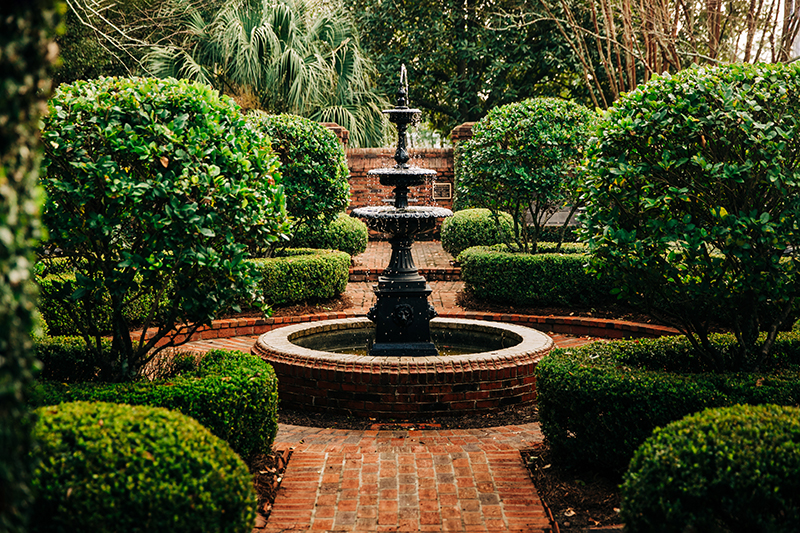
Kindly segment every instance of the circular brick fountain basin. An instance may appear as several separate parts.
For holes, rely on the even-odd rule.
[[[488,412],[507,405],[525,405],[536,400],[535,366],[553,347],[552,339],[539,331],[519,325],[463,319],[435,319],[431,321],[431,333],[435,343],[455,345],[457,349],[474,353],[420,357],[380,357],[333,352],[367,345],[375,325],[365,317],[291,325],[270,331],[259,338],[251,351],[273,365],[279,380],[279,397],[282,405],[319,412],[345,413],[376,418],[412,418],[422,416]]]

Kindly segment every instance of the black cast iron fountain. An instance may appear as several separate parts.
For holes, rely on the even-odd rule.
[[[507,405],[525,405],[536,401],[536,365],[553,347],[553,340],[539,331],[518,325],[450,317],[431,319],[437,315],[427,300],[431,290],[414,265],[410,249],[415,237],[434,229],[437,219],[453,215],[450,210],[437,207],[408,207],[409,187],[421,185],[436,172],[411,166],[406,144],[406,130],[421,112],[408,107],[405,69],[401,69],[401,80],[396,107],[385,112],[397,126],[398,138],[394,167],[370,171],[382,184],[395,187],[393,205],[356,208],[352,214],[364,220],[372,228],[389,234],[392,251],[391,259],[374,289],[378,300],[366,318],[358,317],[294,324],[274,329],[260,336],[251,351],[270,363],[278,376],[281,405],[307,410],[349,414],[373,418],[412,418],[423,416],[489,412]],[[442,348],[440,354],[433,342]]]
[[[407,128],[417,120],[421,110],[409,108],[405,66],[402,66],[396,104],[393,109],[383,111],[396,126],[398,133],[397,147],[394,157],[396,166],[371,170],[368,175],[378,177],[381,185],[394,187],[394,205],[362,207],[353,210],[352,215],[362,219],[371,228],[388,234],[392,250],[390,261],[374,288],[377,300],[366,316],[376,324],[375,340],[368,353],[373,356],[436,356],[438,352],[431,339],[430,320],[438,315],[428,300],[431,290],[423,276],[419,274],[412,257],[411,248],[416,237],[433,230],[438,219],[454,215],[449,209],[431,206],[408,207],[409,187],[421,185],[436,175],[435,171],[408,165],[410,158],[407,148]]]

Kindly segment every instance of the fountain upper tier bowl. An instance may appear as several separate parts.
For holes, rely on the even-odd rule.
[[[346,413],[375,418],[413,418],[423,416],[489,412],[507,405],[521,405],[533,403],[536,397],[534,372],[537,364],[553,347],[552,339],[539,331],[518,325],[462,319],[435,319],[431,321],[431,335],[438,344],[456,346],[460,354],[417,357],[358,355],[338,352],[368,344],[375,331],[375,325],[366,318],[322,321],[283,327],[264,333],[251,350],[271,364],[279,377],[279,394],[282,405],[320,412]]]

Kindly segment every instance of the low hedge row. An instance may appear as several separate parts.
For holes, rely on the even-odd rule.
[[[291,246],[297,248],[334,249],[347,253],[351,256],[359,255],[366,250],[368,241],[368,229],[365,223],[358,219],[350,216],[345,213],[340,213],[332,222],[321,228],[315,228],[308,225],[301,225],[291,240]]]
[[[559,253],[552,253],[555,249],[555,243],[539,243],[540,254],[510,253],[504,245],[468,248],[457,257],[461,267],[461,278],[468,289],[478,298],[489,301],[524,306],[537,306],[560,305],[589,307],[611,303],[616,300],[610,293],[611,287],[585,272],[584,266],[588,261],[584,244],[564,243]]]
[[[224,440],[245,459],[253,454],[268,451],[277,433],[277,379],[271,366],[258,357],[235,351],[214,350],[207,353],[194,370],[166,380],[142,380],[128,383],[62,382],[41,380],[34,385],[30,395],[32,406],[52,405],[73,401],[99,401],[163,407],[178,411],[197,420],[216,436]]]
[[[75,321],[78,316],[70,311],[69,303],[73,294],[78,289],[74,275],[68,274],[67,269],[59,268],[59,272],[37,277],[37,281],[41,289],[38,302],[38,308],[52,335],[76,335],[81,331]],[[148,295],[143,295],[140,299],[125,308],[125,314],[129,321],[134,325],[143,323],[153,298]],[[110,298],[108,303],[96,310],[96,319],[94,324],[102,333],[111,332],[111,313]],[[62,262],[61,267],[68,263]]]
[[[39,445],[35,453],[38,459],[32,480],[34,500],[30,531],[34,533],[56,531],[83,531],[97,533],[132,532],[250,532],[255,520],[256,498],[248,468],[224,441],[214,436],[196,421],[179,413],[161,408],[103,403],[75,402],[38,408],[35,436]]]
[[[266,302],[271,305],[281,305],[315,299],[326,299],[334,297],[344,292],[349,278],[350,256],[346,253],[338,251],[297,248],[287,248],[280,251],[281,256],[270,258],[253,260],[263,276],[262,283]]]
[[[634,452],[656,428],[703,409],[741,404],[759,404],[798,405],[800,401],[800,335],[782,332],[776,342],[770,370],[762,373],[708,373],[684,336],[594,343],[580,348],[554,350],[537,366],[537,392],[542,430],[557,455],[568,462],[579,465],[590,464],[620,473],[625,470]],[[736,343],[731,335],[716,335],[711,341],[725,353]]]
[[[313,299],[325,299],[337,296],[345,290],[349,276],[350,256],[341,251],[298,248],[288,248],[280,251],[280,256],[267,259],[252,259],[263,275],[262,285],[267,303],[271,305],[281,305]],[[80,331],[74,321],[74,316],[63,302],[68,302],[76,289],[74,277],[65,276],[63,271],[56,275],[40,268],[43,275],[37,279],[42,289],[39,300],[39,309],[49,329],[50,334],[62,336],[78,335]],[[133,326],[143,323],[152,299],[145,295],[138,303],[128,306],[126,313]],[[110,332],[110,305],[97,310],[97,320],[95,324],[103,334]],[[253,302],[242,302],[243,307],[250,307]],[[60,267],[67,263],[59,262]]]
[[[662,533],[684,531],[734,531],[784,533],[797,531],[800,513],[800,411],[797,407],[736,405],[732,407],[705,410],[658,429],[636,452],[622,486],[621,517],[630,533]]]

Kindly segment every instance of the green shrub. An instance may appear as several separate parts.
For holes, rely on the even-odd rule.
[[[588,307],[607,304],[614,300],[610,295],[611,286],[599,282],[584,270],[589,257],[584,254],[586,248],[579,244],[563,244],[560,253],[551,253],[556,247],[556,243],[540,243],[540,254],[511,253],[504,246],[468,248],[457,257],[461,267],[461,278],[469,290],[478,298],[493,302],[527,306],[571,305]]]
[[[105,334],[95,327],[107,295],[111,301],[113,359],[104,361],[101,370],[104,380],[130,380],[159,350],[159,341],[179,323],[207,324],[220,312],[226,311],[244,299],[258,299],[257,273],[246,261],[247,249],[272,243],[288,230],[283,192],[276,183],[278,160],[266,138],[250,129],[233,101],[202,84],[176,80],[103,78],[59,87],[50,103],[50,113],[44,122],[47,174],[43,181],[47,192],[44,220],[50,231],[50,245],[66,250],[72,264],[78,289],[66,299],[77,325],[87,325],[82,337],[98,339]],[[125,308],[150,297],[145,328],[154,333],[145,344],[133,343]],[[56,293],[65,288],[55,283]]]
[[[270,115],[258,111],[248,114],[247,121],[251,128],[271,138],[273,150],[279,155],[283,182],[286,192],[286,206],[289,213],[295,220],[295,228],[306,225],[316,228],[324,227],[339,213],[346,209],[350,201],[349,175],[344,148],[333,133],[323,126],[309,119],[293,115]]]
[[[327,299],[335,297],[344,292],[349,278],[350,256],[342,251],[290,248],[279,251],[282,256],[264,259],[254,259],[253,262],[262,276],[262,288],[266,301],[271,305],[282,305],[316,299]]]
[[[94,351],[88,350],[84,338],[72,336],[53,336],[37,339],[34,345],[37,358],[42,363],[42,369],[38,376],[39,379],[54,381],[78,383],[95,380],[99,372],[100,363]],[[102,339],[102,349],[104,353],[110,351],[112,345],[108,339]]]
[[[31,283],[34,246],[41,237],[41,226],[39,222],[39,193],[37,186],[41,156],[38,128],[43,102],[50,90],[49,69],[56,60],[52,41],[59,18],[57,9],[62,4],[49,0],[33,0],[24,2],[0,2],[0,141],[0,531],[7,533],[25,532],[30,502],[29,480],[33,465],[28,457],[31,441],[31,419],[24,390],[33,379],[35,364],[30,337],[36,326],[34,310],[36,298],[35,285]]]
[[[506,213],[499,213],[496,217],[490,210],[477,208],[458,211],[451,217],[446,218],[442,223],[441,230],[441,243],[445,251],[456,258],[465,249],[476,246],[490,246],[496,244],[509,242],[512,238],[512,231],[513,221],[510,215]]]
[[[624,471],[635,450],[656,428],[706,408],[728,406],[738,403],[749,404],[773,403],[783,405],[797,405],[800,401],[800,336],[783,332],[776,340],[774,363],[770,370],[759,373],[711,373],[701,358],[697,358],[691,343],[683,336],[595,343],[579,348],[555,350],[541,361],[537,368],[537,390],[542,430],[557,455],[568,463],[606,468],[620,473]],[[710,337],[716,348],[724,357],[735,358],[736,342],[733,335],[718,335]]]
[[[35,455],[39,460],[33,479],[35,502],[31,531],[140,532],[250,532],[255,522],[256,497],[247,467],[225,442],[215,437],[195,420],[167,409],[106,403],[75,402],[37,409],[40,418],[34,431],[40,445]]]
[[[178,411],[197,420],[218,437],[224,440],[244,458],[269,450],[277,433],[277,380],[271,366],[257,357],[245,353],[214,350],[204,356],[196,370],[165,380],[150,381],[146,379],[119,384],[96,382],[66,383],[40,380],[33,389],[31,402],[36,406],[50,405],[70,401],[109,401],[163,407]]]
[[[70,275],[66,271],[58,274],[45,277],[38,277],[37,282],[41,290],[38,302],[38,309],[47,324],[52,335],[80,335],[82,331],[88,331],[89,325],[84,314],[74,314],[74,304],[72,297],[80,288],[74,274]],[[109,335],[113,332],[113,321],[112,317],[113,309],[110,294],[106,291],[104,295],[98,299],[97,306],[92,312],[92,327],[96,328],[100,334]],[[132,327],[141,326],[145,321],[152,306],[153,294],[147,294],[130,302],[122,308],[122,313],[128,324]],[[167,304],[167,300],[162,300],[162,305]]]
[[[630,532],[665,533],[690,531],[787,533],[797,531],[800,511],[800,408],[773,405],[753,406],[736,405],[732,407],[706,410],[660,428],[636,451],[622,486],[621,518]]]
[[[357,218],[349,216],[345,213],[340,213],[333,221],[323,227],[315,228],[308,226],[300,226],[291,241],[293,247],[303,248],[330,249],[342,251],[353,257],[362,253],[366,250],[368,241],[368,230],[366,224]]]
[[[571,206],[576,209],[581,203],[577,185],[581,173],[578,167],[593,131],[597,117],[594,112],[577,103],[553,98],[532,98],[522,102],[495,107],[473,127],[473,138],[459,145],[456,184],[460,205],[489,208],[494,212],[503,211],[512,215],[514,243],[523,252],[535,252],[541,228],[560,207]],[[528,218],[532,225],[528,229]]]
[[[656,77],[618,100],[605,116],[599,138],[591,151],[590,169],[585,186],[587,205],[584,221],[595,270],[613,283],[624,298],[681,327],[705,348],[695,354],[716,362],[718,370],[752,369],[763,363],[771,350],[772,335],[759,342],[759,331],[773,331],[790,310],[798,288],[800,221],[800,66],[735,64],[704,68],[690,68],[671,76]],[[715,321],[729,323],[740,339],[739,356],[730,368],[719,367],[721,360],[706,341]]]

